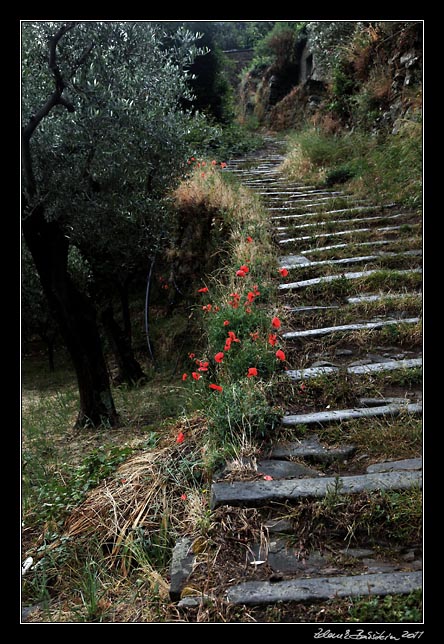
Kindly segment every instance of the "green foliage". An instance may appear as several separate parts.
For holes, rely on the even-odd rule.
[[[381,202],[394,201],[418,208],[422,202],[422,135],[421,126],[412,114],[411,119],[406,119],[397,135],[385,134],[376,137],[362,131],[346,132],[335,135],[327,134],[318,129],[310,128],[293,134],[290,139],[289,160],[286,165],[286,172],[296,174],[308,165],[312,180],[316,180],[320,184],[332,185],[339,182],[347,184],[350,190],[362,196],[371,196],[373,200]]]
[[[364,26],[362,22],[348,21],[315,21],[306,23],[306,29],[315,62],[316,69],[318,76],[323,75],[328,78],[331,76],[333,70],[341,59],[343,55],[345,47],[350,43],[356,31],[362,30]]]
[[[66,478],[54,476],[50,469],[46,470],[43,463],[40,463],[40,477],[37,471],[30,472],[30,465],[34,468],[37,462],[29,454],[29,462],[27,453],[23,454],[24,468],[26,464],[28,474],[24,476],[24,487],[36,486],[37,497],[35,500],[34,511],[38,516],[38,521],[51,521],[60,526],[70,511],[84,499],[89,490],[96,486],[105,478],[113,473],[119,464],[129,456],[133,450],[128,447],[113,447],[107,450],[101,447],[91,451],[84,459],[82,463]],[[32,476],[32,480],[27,478]]]
[[[252,445],[254,440],[266,438],[278,423],[281,415],[270,406],[265,390],[252,379],[244,378],[244,379],[225,385],[222,393],[214,392],[209,400],[207,410],[208,421],[212,439],[215,445],[224,446],[230,445],[236,447]]]
[[[417,590],[405,596],[397,595],[388,595],[384,597],[358,598],[353,598],[348,612],[352,622],[367,623],[372,622],[385,623],[422,622],[422,590]]]

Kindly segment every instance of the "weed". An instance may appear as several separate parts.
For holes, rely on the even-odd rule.
[[[422,622],[422,591],[418,590],[411,593],[406,596],[388,595],[384,597],[358,598],[352,598],[349,610],[350,622],[371,623],[375,622],[384,623]]]

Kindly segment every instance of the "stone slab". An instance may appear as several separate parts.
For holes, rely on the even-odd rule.
[[[328,237],[339,236],[364,232],[384,232],[389,231],[398,230],[402,227],[399,225],[377,228],[376,229],[367,227],[363,228],[349,229],[347,230],[316,234],[289,238],[278,241],[279,244],[283,244],[292,243],[298,241],[305,241],[310,240],[314,238],[323,238]]]
[[[422,470],[422,458],[414,458],[410,459],[405,459],[394,461],[386,461],[370,465],[366,468],[367,473],[377,473],[393,471],[403,471]]]
[[[400,490],[422,485],[422,473],[418,471],[394,471],[389,472],[337,477],[323,477],[308,479],[300,479],[269,481],[254,481],[223,483],[213,483],[211,491],[211,510],[223,505],[247,507],[253,507],[273,502],[294,501],[303,498],[321,498],[336,490],[340,494],[353,494],[370,491],[391,489]]]
[[[315,477],[320,475],[317,471],[302,464],[291,462],[287,460],[278,460],[274,459],[272,460],[262,460],[257,463],[257,470],[265,475],[269,475],[273,477],[273,479],[285,479],[307,477]]]
[[[238,604],[255,605],[294,601],[299,602],[332,599],[336,597],[350,597],[376,595],[401,594],[406,594],[422,588],[422,572],[401,572],[357,575],[288,580],[276,583],[260,581],[245,582],[233,587],[228,590],[227,599],[229,603]]]
[[[276,445],[269,454],[269,458],[299,458],[313,462],[326,463],[330,463],[336,460],[344,460],[352,456],[356,450],[356,447],[352,445],[343,445],[337,448],[331,447],[326,447],[320,443],[316,434],[308,438],[299,441],[281,445]]]
[[[422,366],[422,358],[412,358],[414,359],[396,360],[389,360],[385,362],[345,367],[345,371],[350,374],[361,375],[369,374],[382,371],[388,371],[400,369],[407,369]],[[333,374],[339,371],[340,367],[316,367],[297,370],[287,370],[286,373],[291,380],[300,380],[307,379],[323,375]]]
[[[329,558],[316,551],[301,557],[297,547],[289,545],[285,539],[274,538],[269,543],[267,562],[274,572],[281,572],[287,574],[297,573],[302,574],[319,574],[323,568],[331,565]]]
[[[326,327],[287,332],[282,335],[283,338],[287,340],[302,337],[312,337],[326,335],[337,332],[344,332],[359,330],[376,330],[390,325],[407,324],[415,324],[419,322],[418,316],[413,318],[408,318],[392,319],[381,321],[361,323],[341,325]]]
[[[331,275],[288,283],[278,285],[278,290],[291,290],[303,288],[319,284],[332,282],[336,280],[347,279],[347,280],[356,279],[372,275],[381,271],[379,268],[366,271],[357,271],[346,273]],[[420,267],[416,269],[406,269],[393,271],[397,274],[404,274],[419,273],[423,271]]]
[[[318,227],[321,225],[328,223],[329,225],[333,224],[337,225],[341,224],[378,221],[378,220],[397,219],[406,215],[402,213],[392,215],[384,215],[380,216],[368,217],[351,218],[343,220],[342,219],[336,220],[331,220],[327,222],[312,222],[303,224],[299,224],[291,226],[280,226],[276,227],[276,231],[283,233],[289,230],[295,230],[312,227]],[[306,213],[306,215],[310,216],[310,213]]]
[[[188,537],[183,537],[178,541],[173,549],[171,566],[170,571],[170,586],[169,593],[171,601],[179,601],[181,593],[188,579],[192,572],[195,557],[192,551],[192,546],[193,540]]]
[[[357,418],[387,416],[394,416],[406,412],[413,414],[422,414],[422,404],[416,403],[409,404],[401,403],[394,403],[378,406],[337,410],[283,416],[280,424],[288,426],[307,424],[318,424],[323,425],[331,422],[335,422]]]

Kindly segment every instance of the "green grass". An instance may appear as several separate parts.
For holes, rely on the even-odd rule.
[[[422,124],[413,120],[406,121],[397,135],[388,135],[384,137],[372,137],[370,134],[358,131],[335,135],[328,135],[316,129],[312,128],[292,134],[289,140],[289,153],[284,168],[290,178],[303,178],[307,182],[331,187],[339,183],[344,189],[361,197],[370,197],[373,203],[382,203],[393,200],[413,208],[421,208],[422,200]]]

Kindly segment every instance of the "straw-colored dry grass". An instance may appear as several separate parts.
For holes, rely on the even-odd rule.
[[[89,494],[85,501],[72,512],[66,521],[63,537],[76,538],[77,543],[92,536],[108,551],[109,566],[120,565],[123,573],[127,573],[128,559],[125,555],[132,552],[135,543],[142,532],[153,541],[160,540],[162,534],[170,539],[179,534],[193,534],[207,506],[207,490],[196,487],[196,478],[204,478],[202,455],[203,436],[206,429],[202,419],[198,417],[192,420],[188,419],[174,429],[175,434],[168,437],[161,446],[151,451],[145,451],[132,457],[119,467],[112,478],[105,480]],[[176,437],[180,431],[186,436],[182,443],[176,443]]]

